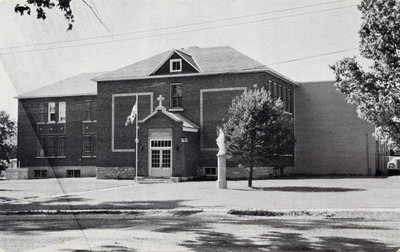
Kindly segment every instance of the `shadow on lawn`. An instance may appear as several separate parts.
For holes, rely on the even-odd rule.
[[[385,244],[375,240],[334,236],[328,237],[320,237],[309,239],[304,237],[302,233],[293,232],[293,230],[327,229],[337,233],[342,229],[351,229],[380,230],[385,228],[344,223],[343,224],[333,223],[328,224],[323,221],[318,222],[308,221],[299,225],[295,222],[279,219],[266,220],[261,223],[259,219],[248,222],[241,220],[235,221],[230,223],[237,224],[235,228],[240,230],[242,224],[246,225],[263,226],[267,229],[272,228],[277,229],[292,230],[292,232],[282,232],[274,231],[248,238],[244,238],[240,236],[229,233],[216,232],[211,230],[200,230],[196,232],[197,236],[197,240],[187,240],[180,244],[196,251],[372,251],[396,251],[397,247],[391,247]],[[251,228],[247,227],[242,230],[251,230]]]
[[[284,186],[280,187],[253,187],[254,190],[269,191],[274,191],[295,192],[340,192],[359,191],[365,191],[365,189],[353,188],[330,187],[318,187],[298,186]]]
[[[90,200],[84,198],[68,196],[60,196],[62,197],[53,198],[46,200],[36,200],[28,202],[27,204],[26,199],[20,200],[16,200],[9,198],[0,198],[4,202],[0,202],[0,209],[3,211],[21,211],[44,210],[58,210],[101,209],[130,209],[134,210],[153,209],[173,209],[179,207],[187,207],[184,205],[182,205],[182,200],[151,201],[105,201],[99,204],[90,204]]]
[[[123,246],[117,245],[108,245],[104,246],[101,246],[98,250],[97,248],[89,250],[83,249],[78,249],[74,250],[64,249],[60,251],[78,252],[102,252],[106,251],[121,252],[133,252],[137,251],[137,250]]]

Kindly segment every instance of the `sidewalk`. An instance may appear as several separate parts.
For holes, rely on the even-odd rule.
[[[169,184],[137,184],[133,181],[101,180],[90,178],[30,180],[26,181],[0,181],[0,208],[1,212],[16,211],[46,210],[103,210],[107,209],[122,210],[158,210],[209,209],[215,211],[225,211],[231,209],[306,210],[320,210],[325,209],[348,210],[397,211],[400,207],[400,201],[396,200],[400,192],[400,177],[391,177],[387,178],[347,178],[313,179],[260,180],[254,181],[254,189],[247,188],[247,181],[228,181],[228,189],[217,189],[215,181],[174,183]]]

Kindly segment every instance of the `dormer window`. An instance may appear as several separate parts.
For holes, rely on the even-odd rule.
[[[181,72],[182,70],[182,60],[180,59],[171,59],[170,62],[170,72]]]

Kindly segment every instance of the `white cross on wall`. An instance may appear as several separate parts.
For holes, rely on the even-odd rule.
[[[162,102],[165,98],[160,94],[158,98],[157,99],[159,102],[159,107],[162,107]]]

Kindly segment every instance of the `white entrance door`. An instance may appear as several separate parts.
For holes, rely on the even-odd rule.
[[[172,139],[149,139],[149,160],[150,176],[155,177],[168,177],[168,178],[172,176]]]

